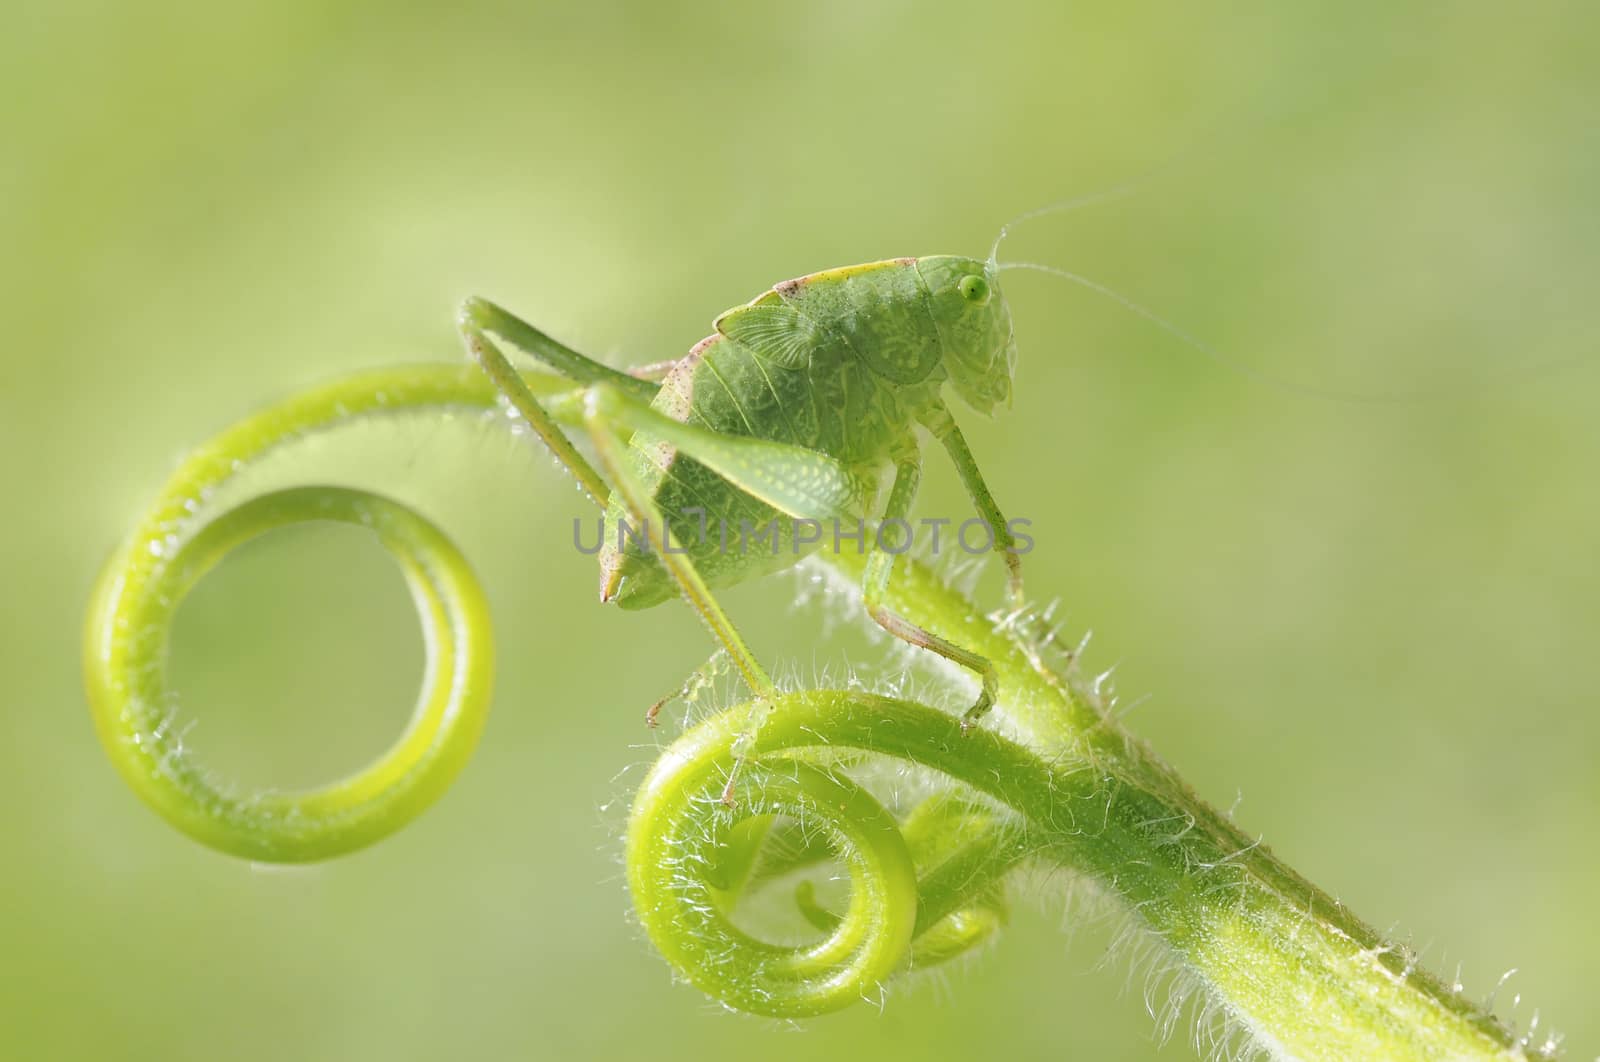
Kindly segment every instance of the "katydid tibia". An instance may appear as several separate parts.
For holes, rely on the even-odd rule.
[[[760,702],[775,696],[774,685],[717,602],[711,590],[793,564],[807,547],[792,531],[795,522],[852,520],[865,516],[906,526],[921,474],[919,426],[947,450],[994,546],[1007,559],[1011,604],[1020,608],[1023,597],[1016,541],[943,398],[946,383],[969,406],[985,414],[1010,398],[1015,349],[1011,318],[993,261],[938,256],[895,259],[824,271],[781,283],[715,319],[715,332],[678,360],[626,373],[591,360],[485,300],[468,300],[460,321],[468,348],[514,408],[606,514],[601,560],[601,598],[632,609],[652,606],[680,593],[699,613]],[[997,695],[995,670],[987,660],[903,619],[884,604],[896,555],[870,534],[862,595],[867,613],[891,634],[976,672],[982,691],[962,722],[968,727],[993,705]],[[497,337],[575,383],[576,400],[542,405],[490,337]],[[708,521],[724,528],[768,525],[780,529],[782,549],[728,549],[726,536],[704,534]],[[599,470],[580,454],[557,422],[582,430],[594,445]],[[892,466],[893,478],[884,503],[874,505],[882,473]]]

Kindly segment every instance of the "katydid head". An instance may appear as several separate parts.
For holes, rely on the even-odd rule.
[[[917,259],[916,266],[929,293],[932,313],[943,345],[944,363],[951,383],[964,402],[979,412],[989,414],[997,404],[1010,402],[1016,350],[1009,307],[1000,289],[997,269],[988,261],[954,256],[932,256]]]

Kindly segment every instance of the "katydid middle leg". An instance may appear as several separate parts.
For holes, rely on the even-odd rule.
[[[610,431],[596,436],[597,448],[634,515],[649,527],[664,527],[654,506],[620,466],[620,450],[607,451],[618,445],[615,433],[618,425],[657,436],[714,471],[735,486],[794,518],[835,521],[856,511],[867,490],[845,466],[827,454],[762,439],[724,435],[669,418],[600,384],[585,392],[595,411],[592,428],[607,427]],[[869,558],[863,581],[864,604],[872,618],[896,637],[949,659],[979,674],[983,688],[975,705],[962,717],[963,728],[969,727],[995,703],[999,680],[991,661],[917,626],[889,609],[884,602],[896,555],[877,546]],[[920,459],[914,437],[908,436],[900,447],[895,481],[884,512],[884,521],[904,520],[910,511],[920,479]],[[702,597],[713,606],[709,593],[691,590],[687,576],[699,577],[685,556],[660,556],[693,602]],[[728,641],[720,637],[738,665],[740,658]]]
[[[596,388],[589,393],[606,395],[613,416],[633,429],[655,434],[740,488],[793,518],[833,521],[850,515],[868,492],[839,461],[829,455],[771,441],[724,435],[673,420],[618,395]],[[877,546],[869,558],[863,581],[863,599],[870,616],[887,631],[910,644],[930,650],[979,674],[983,686],[976,704],[962,717],[963,728],[969,727],[992,707],[998,692],[998,675],[990,661],[910,622],[884,605],[895,555]],[[896,477],[882,519],[904,521],[911,509],[920,480],[921,461],[914,436],[906,436],[896,460]],[[1006,539],[1011,540],[991,498],[988,506]]]
[[[888,632],[907,643],[929,650],[978,674],[982,684],[978,701],[961,717],[962,730],[968,729],[992,707],[998,694],[998,675],[992,663],[987,659],[916,625],[888,608],[884,601],[890,582],[897,554],[884,548],[881,541],[882,529],[894,520],[905,525],[920,482],[921,460],[914,439],[907,438],[896,462],[896,474],[863,579],[863,600],[869,615]]]
[[[758,698],[774,695],[769,681],[764,689],[751,679],[751,670],[759,668],[686,556],[666,550],[667,527],[656,506],[624,464],[625,429],[656,436],[728,480],[733,485],[796,519],[837,520],[857,510],[866,489],[840,462],[826,454],[767,440],[726,435],[671,419],[601,383],[585,391],[586,422],[601,460],[633,518],[644,527],[653,549],[745,676]],[[883,628],[907,643],[930,650],[979,674],[983,686],[979,699],[962,718],[963,730],[971,726],[995,703],[999,676],[990,661],[908,621],[884,604],[896,554],[875,546],[863,580],[863,597],[868,612]],[[914,437],[908,436],[900,448],[895,482],[884,512],[884,521],[906,520],[920,480],[920,461]],[[753,717],[749,736],[753,737],[761,719]]]

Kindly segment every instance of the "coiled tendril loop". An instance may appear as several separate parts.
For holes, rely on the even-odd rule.
[[[1043,837],[1002,806],[946,791],[917,803],[901,822],[845,771],[825,764],[830,753],[868,751],[926,766],[939,766],[912,735],[931,737],[949,753],[979,752],[960,773],[978,778],[997,738],[964,739],[955,718],[924,706],[845,691],[817,690],[783,696],[770,709],[729,807],[720,798],[748,706],[736,706],[696,726],[665,751],[638,792],[630,820],[627,863],[636,910],[656,946],[687,979],[731,1008],[781,1018],[811,1016],[875,997],[894,975],[963,956],[988,940],[1007,918],[1001,880]],[[838,915],[817,905],[809,881],[795,889],[801,913],[826,936],[819,942],[785,948],[756,939],[734,925],[731,910],[742,898],[830,855],[845,869],[851,889],[846,909]],[[763,848],[781,853],[777,859],[762,858]]]
[[[465,559],[440,529],[412,509],[375,493],[330,486],[301,487],[258,496],[209,520],[205,502],[222,484],[272,449],[315,431],[366,417],[424,409],[493,409],[495,396],[478,374],[464,369],[419,367],[388,370],[348,378],[300,395],[243,421],[188,457],[172,476],[143,522],[107,566],[93,594],[86,627],[84,667],[91,711],[101,740],[118,770],[143,799],[184,833],[225,852],[258,861],[299,862],[328,858],[374,842],[412,820],[448,787],[474,747],[488,709],[493,668],[492,635],[484,592]],[[240,793],[207,770],[186,748],[165,677],[171,625],[187,592],[233,548],[274,529],[319,520],[369,528],[400,565],[419,612],[426,655],[421,693],[407,728],[384,754],[350,777],[307,791]]]

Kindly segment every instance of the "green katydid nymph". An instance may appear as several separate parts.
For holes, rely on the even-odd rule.
[[[780,515],[799,521],[907,520],[922,471],[918,428],[944,446],[1008,570],[1012,605],[1023,604],[1017,545],[946,402],[947,390],[981,414],[1010,399],[1016,350],[1011,317],[993,260],[933,256],[888,260],[828,270],[783,282],[715,319],[715,332],[680,359],[627,373],[587,358],[491,303],[474,297],[464,305],[460,322],[468,347],[506,398],[607,514],[601,569],[601,600],[642,609],[680,594],[697,610],[759,699],[775,694],[771,682],[710,591],[795,563],[805,546],[785,539],[783,550],[728,550],[705,526],[761,525]],[[981,680],[981,694],[962,720],[968,726],[992,706],[997,695],[995,671],[987,660],[905,620],[884,605],[896,551],[870,547],[862,594],[867,613],[891,634],[973,670]],[[542,406],[491,339],[491,333],[582,387],[573,403]],[[580,454],[556,423],[558,419],[583,429],[593,442],[604,476]],[[878,487],[892,468],[889,491],[880,502]]]

